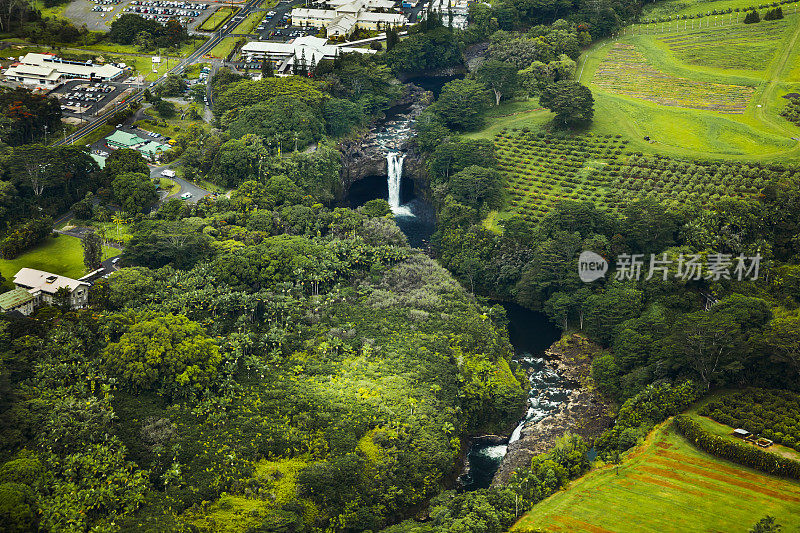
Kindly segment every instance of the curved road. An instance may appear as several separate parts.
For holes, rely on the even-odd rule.
[[[159,201],[159,204],[169,199],[178,198],[183,194],[188,193],[192,195],[189,199],[185,200],[190,203],[195,203],[200,199],[213,193],[200,187],[193,183],[176,176],[172,178],[167,178],[174,181],[180,186],[180,190],[176,193],[165,197]],[[169,164],[157,167],[151,167],[150,176],[152,178],[161,177],[161,172],[164,170],[169,168]]]

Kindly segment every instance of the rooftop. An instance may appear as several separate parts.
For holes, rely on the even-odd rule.
[[[5,311],[12,310],[29,302],[34,300],[34,296],[24,289],[20,288],[16,288],[1,294],[0,295],[0,310]]]
[[[16,285],[20,285],[31,290],[40,290],[53,295],[58,289],[64,287],[71,291],[82,285],[88,287],[89,284],[70,278],[35,269],[27,268],[22,268],[15,276],[13,281]]]
[[[106,142],[111,142],[118,145],[126,146],[130,146],[130,147],[146,142],[145,140],[134,134],[130,133],[121,130],[117,130],[106,138]]]

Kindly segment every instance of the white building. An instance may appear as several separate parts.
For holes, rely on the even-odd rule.
[[[265,42],[253,41],[246,44],[240,49],[248,62],[267,60],[274,62],[274,71],[276,75],[289,75],[294,73],[294,64],[304,62],[308,70],[317,65],[324,59],[334,59],[341,51],[338,46],[327,44],[327,40],[313,36],[304,36],[285,43],[281,42]],[[375,53],[374,50],[359,48],[347,49],[348,52]]]
[[[55,88],[65,81],[71,79],[84,79],[88,81],[109,81],[117,78],[124,72],[121,68],[108,64],[96,65],[89,61],[78,61],[66,60],[51,54],[28,53],[3,72],[7,80],[19,82],[23,84],[49,89]]]
[[[297,8],[293,9],[291,15],[293,26],[308,26],[318,28],[325,28],[328,38],[340,36],[344,37],[348,36],[357,28],[375,31],[384,30],[389,27],[403,27],[407,22],[406,16],[394,11],[395,2],[390,0],[330,0],[328,3],[329,9],[319,9]]]
[[[56,292],[64,287],[69,293],[69,304],[72,309],[85,307],[88,302],[88,283],[57,275],[47,272],[29,268],[22,268],[15,276],[13,281],[17,289],[26,289],[34,298],[34,305],[53,304]]]
[[[452,27],[459,29],[466,29],[468,24],[469,7],[475,0],[431,0],[430,5],[430,9],[441,14],[442,22],[446,27],[450,22],[449,18],[452,14]]]

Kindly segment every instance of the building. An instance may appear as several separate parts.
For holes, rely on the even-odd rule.
[[[384,30],[389,27],[403,27],[407,21],[405,15],[394,11],[395,2],[390,0],[329,0],[327,9],[296,8],[291,11],[292,25],[320,28],[325,28],[327,38],[338,37],[346,37],[353,33],[357,28],[374,31]]]
[[[51,54],[28,53],[4,71],[4,75],[7,80],[47,89],[55,88],[67,80],[76,79],[83,79],[89,81],[109,81],[120,77],[124,71],[116,66],[108,64],[95,64],[91,61],[76,61],[64,59]]]
[[[107,147],[113,150],[120,149],[136,149],[137,146],[147,142],[146,140],[139,137],[138,135],[118,129],[105,139]]]
[[[441,15],[442,23],[446,26],[450,25],[454,28],[461,29],[466,29],[468,25],[469,6],[475,2],[472,0],[431,0],[429,7],[432,11],[437,12]]]
[[[328,40],[312,36],[304,36],[285,43],[281,42],[261,42],[255,41],[245,44],[241,50],[247,62],[268,60],[273,62],[275,75],[288,75],[294,73],[294,66],[305,62],[307,69],[311,69],[324,59],[333,59],[341,53],[339,46],[326,44]],[[347,52],[375,53],[374,50],[359,48]]]
[[[9,312],[16,311],[26,316],[30,315],[33,311],[34,307],[35,298],[31,293],[24,289],[20,288],[15,288],[13,290],[0,294],[0,312]]]
[[[53,304],[56,292],[63,287],[69,294],[68,300],[70,308],[74,309],[85,307],[88,302],[88,283],[70,278],[31,268],[22,268],[14,277],[13,282],[17,289],[25,289],[33,298],[33,306],[45,304]]]
[[[106,145],[110,150],[125,149],[131,149],[139,151],[144,157],[151,161],[156,161],[162,153],[171,148],[169,145],[142,138],[135,134],[124,131],[119,128],[105,139]]]

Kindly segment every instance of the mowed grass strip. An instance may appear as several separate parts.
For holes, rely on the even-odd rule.
[[[618,467],[610,465],[594,470],[568,487],[537,505],[516,524],[512,530],[521,532],[537,530],[626,533],[631,532],[701,531],[705,532],[744,531],[766,514],[775,515],[779,522],[787,525],[800,523],[800,506],[796,500],[800,482],[769,476],[716,458],[696,449],[675,431],[670,422],[659,426],[639,448],[626,454],[623,462]]]

